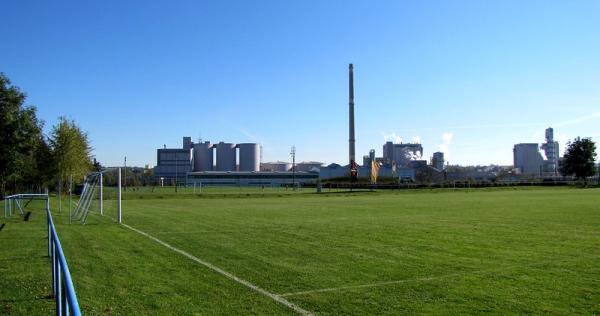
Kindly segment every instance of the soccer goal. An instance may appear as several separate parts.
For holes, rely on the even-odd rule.
[[[118,223],[122,223],[122,207],[121,198],[122,194],[121,181],[121,168],[108,168],[98,172],[92,172],[86,176],[80,194],[79,199],[74,209],[70,214],[70,221],[73,222],[85,224],[91,212],[96,212],[100,215],[106,216],[112,218]]]

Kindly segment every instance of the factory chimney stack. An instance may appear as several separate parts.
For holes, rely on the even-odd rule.
[[[352,180],[356,180],[357,176],[357,165],[355,161],[355,143],[354,104],[354,93],[353,70],[353,64],[349,64],[349,158],[351,177]]]

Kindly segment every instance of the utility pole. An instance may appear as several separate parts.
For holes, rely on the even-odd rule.
[[[295,155],[296,153],[295,146],[292,146],[290,154],[292,158],[292,165],[293,183],[293,190],[295,190]]]
[[[177,193],[178,188],[177,187],[178,174],[177,161],[178,163],[177,159],[177,155],[176,151],[174,155],[175,157],[175,192]]]

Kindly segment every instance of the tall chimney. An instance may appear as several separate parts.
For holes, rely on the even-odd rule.
[[[349,64],[349,157],[350,169],[355,168],[355,147],[354,114],[354,95],[353,72],[353,64]]]

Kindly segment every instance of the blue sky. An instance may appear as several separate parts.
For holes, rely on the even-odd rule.
[[[97,158],[105,165],[120,164],[125,154],[132,165],[156,164],[156,148],[180,146],[182,135],[211,141],[260,142],[263,146],[263,161],[289,160],[290,146],[296,145],[297,159],[342,163],[347,161],[347,63],[355,64],[356,125],[357,153],[360,157],[373,147],[379,156],[385,139],[419,140],[425,148],[425,157],[442,148],[452,164],[512,164],[512,145],[521,142],[542,142],[545,127],[553,126],[563,152],[565,140],[580,136],[600,138],[600,1],[182,1],[3,1],[0,17],[5,27],[0,45],[0,70],[28,94],[28,103],[36,105],[48,128],[62,115],[75,120],[89,135]]]

